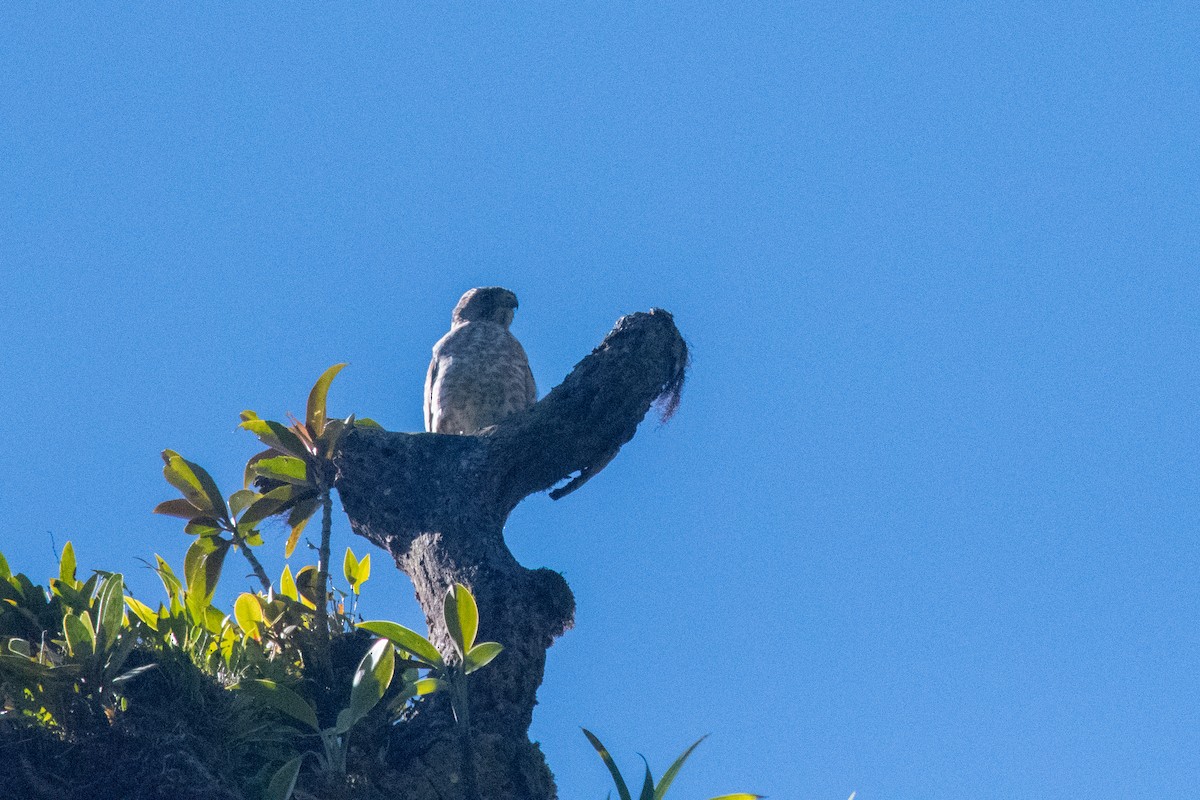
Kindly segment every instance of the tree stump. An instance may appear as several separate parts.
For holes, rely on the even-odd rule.
[[[335,458],[338,489],[354,532],[388,551],[413,583],[434,643],[447,658],[454,652],[441,613],[447,588],[461,582],[476,596],[481,614],[479,639],[502,642],[505,652],[470,679],[471,748],[461,749],[448,704],[436,695],[415,706],[406,722],[393,728],[388,786],[402,787],[405,800],[550,800],[557,796],[553,778],[538,747],[527,738],[549,645],[573,624],[574,598],[562,575],[549,569],[527,569],[516,561],[504,542],[503,528],[508,515],[523,498],[567,480],[550,494],[555,500],[576,489],[610,462],[657,400],[668,418],[678,403],[688,359],[687,347],[668,312],[657,309],[622,317],[600,345],[538,404],[476,434],[466,436],[357,429],[346,436]]]

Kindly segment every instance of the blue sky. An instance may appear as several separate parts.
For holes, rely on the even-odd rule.
[[[544,393],[626,312],[669,308],[695,352],[680,414],[666,427],[649,420],[606,472],[560,503],[534,496],[515,511],[505,535],[522,563],[562,570],[579,600],[578,625],[552,648],[534,726],[566,800],[603,797],[609,780],[577,727],[594,729],[632,772],[640,750],[660,770],[695,737],[711,732],[672,790],[682,800],[737,790],[817,800],[908,798],[1188,797],[1200,783],[1199,435],[1200,237],[1200,16],[1190,4],[842,4],[542,5],[256,4],[180,8],[55,5],[0,10],[0,257],[6,458],[0,461],[0,547],[14,567],[44,579],[55,569],[52,542],[75,541],[81,564],[124,571],[144,598],[158,595],[138,556],[181,560],[188,538],[149,508],[169,496],[157,452],[168,446],[205,465],[231,492],[256,444],[235,426],[243,407],[277,418],[301,410],[308,386],[328,364],[349,361],[330,394],[332,411],[372,416],[393,430],[420,429],[423,370],[458,296],[471,285],[506,285],[522,299],[515,326]],[[410,586],[378,552],[363,611],[417,624]],[[339,520],[336,545],[367,549]]]

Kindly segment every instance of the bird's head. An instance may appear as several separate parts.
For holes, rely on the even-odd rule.
[[[468,322],[485,321],[497,323],[506,327],[511,324],[518,302],[514,293],[501,287],[481,287],[468,290],[462,297],[454,309],[452,317],[452,326],[457,326]]]

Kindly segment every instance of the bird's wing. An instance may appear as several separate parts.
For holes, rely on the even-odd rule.
[[[424,412],[425,428],[427,432],[433,432],[433,390],[438,371],[438,357],[436,351],[431,360],[427,373],[424,392]]]
[[[526,393],[529,407],[533,405],[537,402],[537,390],[534,378],[530,368],[526,361],[525,370]]]
[[[534,405],[537,400],[537,390],[535,381],[529,364],[527,355],[519,341],[513,337],[512,340],[521,363],[524,367],[524,374],[526,407]]]

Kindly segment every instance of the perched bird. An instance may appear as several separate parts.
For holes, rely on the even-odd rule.
[[[509,330],[518,303],[514,292],[498,287],[472,288],[464,294],[453,311],[451,329],[434,346],[425,384],[424,413],[426,431],[453,434],[470,434],[499,422],[504,417],[532,406],[537,398],[537,391],[524,349]]]

